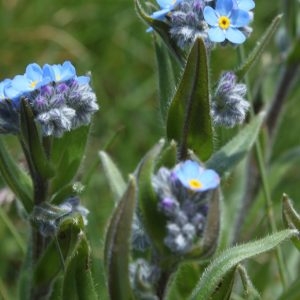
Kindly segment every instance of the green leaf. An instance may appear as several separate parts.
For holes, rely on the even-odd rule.
[[[53,282],[59,274],[63,269],[62,258],[65,262],[73,252],[80,236],[82,230],[84,226],[81,216],[73,217],[71,218],[65,218],[60,225],[60,227],[56,237],[50,243],[42,256],[34,268],[33,285],[36,291],[46,292],[50,290]],[[60,249],[58,249],[58,244]]]
[[[157,61],[158,72],[159,92],[159,96],[160,108],[163,121],[167,120],[166,119],[171,97],[175,88],[175,78],[174,71],[170,57],[165,46],[159,42],[155,39],[154,43]]]
[[[259,41],[258,41],[256,46],[249,55],[246,59],[245,61],[235,72],[240,81],[245,75],[258,61],[261,57],[267,46],[270,42],[271,40],[278,28],[283,15],[279,15],[274,18],[274,19],[265,32]]]
[[[208,63],[206,49],[205,45],[202,39],[197,39],[194,44],[188,57],[187,63],[182,77],[175,95],[170,105],[167,120],[167,137],[178,142],[179,146],[179,153],[180,159],[185,159],[187,155],[187,150],[192,149],[201,160],[205,161],[211,156],[213,149],[213,133],[210,115],[209,90],[208,69]]]
[[[230,298],[232,291],[235,278],[236,267],[232,269],[226,274],[225,275],[218,284],[212,295],[210,299],[213,300],[230,300]]]
[[[131,227],[133,217],[135,209],[136,197],[136,186],[135,179],[131,176],[127,189],[124,194],[113,214],[107,231],[105,243],[105,260],[107,272],[109,293],[111,299],[126,300],[133,299],[133,296],[129,280],[129,261],[130,249]]]
[[[219,174],[221,176],[223,173],[228,171],[237,165],[250,150],[254,143],[259,133],[259,131],[264,119],[265,113],[260,113],[246,126],[230,141],[224,146],[215,153],[212,156],[206,163],[207,168],[215,169]]]
[[[145,156],[141,162],[137,170],[137,177],[139,189],[138,190],[139,207],[144,226],[154,246],[159,253],[169,253],[168,249],[165,245],[163,241],[165,237],[166,219],[164,215],[158,211],[157,207],[158,203],[158,198],[153,189],[152,184],[152,176],[155,170],[156,164],[162,151],[164,144],[162,140],[152,148]]]
[[[190,296],[189,300],[205,300],[209,299],[214,292],[218,284],[222,279],[225,275],[228,272],[238,264],[244,260],[268,251],[274,248],[284,241],[293,237],[298,234],[298,230],[287,229],[289,230],[283,230],[272,234],[259,240],[253,242],[249,242],[244,244],[227,249],[212,261],[202,275],[198,283]]]
[[[126,188],[126,184],[121,173],[117,167],[108,154],[104,151],[99,151],[99,156],[101,160],[105,174],[112,192],[114,196],[116,202],[120,199],[124,192]]]
[[[138,16],[158,33],[162,40],[165,44],[169,50],[170,52],[179,63],[181,65],[183,65],[184,57],[183,51],[177,46],[175,41],[171,38],[170,33],[170,25],[166,23],[156,19],[151,18],[144,10],[141,5],[139,0],[134,0],[135,2],[135,6]]]
[[[73,183],[69,183],[71,184],[66,185],[55,193],[51,198],[49,202],[56,205],[60,204],[68,198],[68,197],[73,196],[78,194],[74,188],[74,184]]]
[[[72,181],[78,170],[81,162],[83,158],[86,145],[88,138],[89,130],[90,126],[82,126],[76,129],[65,133],[63,137],[54,139],[53,142],[51,158],[52,162],[56,167],[56,175],[51,184],[51,192],[52,194],[56,192]]]
[[[38,176],[45,179],[53,177],[55,173],[54,169],[47,156],[40,136],[35,122],[33,113],[29,105],[26,101],[21,101],[20,116],[21,140],[22,144],[29,166],[32,170],[33,174],[38,174]]]
[[[196,283],[198,282],[200,276],[203,271],[204,267],[198,264],[198,262],[188,262],[186,261],[179,265],[178,269],[174,275],[171,279],[169,285],[168,283],[165,299],[168,300],[178,300],[187,299]]]
[[[0,139],[0,169],[1,175],[5,181],[8,186],[13,192],[23,205],[27,213],[30,213],[33,207],[32,193],[33,195],[31,180],[27,174],[23,171],[20,168],[7,150],[1,138]]]
[[[91,272],[90,259],[90,252],[88,243],[86,238],[84,234],[81,234],[75,248],[72,256],[69,260],[67,264],[64,278],[63,287],[62,299],[69,300],[69,299],[84,300],[91,300],[98,299],[95,288]]]
[[[177,151],[178,151],[176,142],[175,141],[171,141],[162,152],[160,156],[159,156],[156,165],[155,163],[155,168],[156,170],[160,168],[161,167],[165,167],[170,169],[174,167],[177,162]]]

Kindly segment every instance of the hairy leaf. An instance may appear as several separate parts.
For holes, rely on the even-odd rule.
[[[202,39],[197,39],[194,44],[188,57],[184,72],[174,97],[170,105],[167,118],[167,137],[178,142],[179,148],[179,159],[186,159],[188,150],[189,149],[193,150],[199,158],[203,161],[207,160],[211,156],[213,149],[213,133],[210,115],[209,90],[208,69],[208,65],[206,49],[205,45]]]
[[[105,245],[105,260],[107,271],[109,295],[111,299],[128,300],[133,299],[133,296],[129,280],[129,261],[130,249],[131,227],[133,216],[135,210],[136,194],[136,186],[135,179],[131,176],[127,189],[115,210],[113,214],[107,231]]]
[[[215,153],[213,154],[211,158],[207,161],[206,166],[215,170],[221,175],[236,166],[250,150],[254,143],[259,133],[260,128],[263,122],[265,114],[264,113],[260,113],[246,126],[230,141]]]
[[[99,151],[99,156],[101,160],[105,174],[112,192],[114,196],[116,202],[120,199],[124,192],[126,188],[126,184],[121,173],[117,167],[108,154],[104,151]]]
[[[204,300],[209,299],[214,292],[218,284],[222,279],[225,275],[228,272],[238,264],[244,260],[268,251],[274,248],[284,241],[293,237],[297,235],[299,231],[291,229],[283,230],[272,234],[266,237],[256,241],[247,243],[227,249],[212,261],[202,275],[198,283],[192,293],[189,299],[192,300]]]

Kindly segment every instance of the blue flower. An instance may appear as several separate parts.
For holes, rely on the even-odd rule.
[[[242,10],[248,11],[254,8],[255,6],[255,2],[252,0],[236,0],[237,2],[237,7]]]
[[[69,61],[65,61],[61,66],[61,64],[53,65],[45,64],[43,68],[43,71],[44,77],[49,77],[52,81],[57,82],[61,82],[69,80],[75,78],[76,74],[76,71],[74,66]]]
[[[183,186],[190,190],[197,192],[201,192],[216,188],[220,184],[220,180],[219,176],[214,170],[206,169],[199,165],[196,161],[187,160],[181,163],[180,163],[174,168],[173,173]]]
[[[204,18],[205,20],[211,28],[208,31],[208,36],[212,42],[224,42],[226,39],[231,42],[235,44],[239,44],[243,43],[246,39],[246,37],[239,28],[242,28],[248,25],[251,20],[250,16],[248,11],[243,10],[236,8],[236,3],[232,0],[217,0],[215,9],[207,5],[204,9]]]
[[[49,78],[44,77],[42,68],[37,64],[36,63],[32,63],[27,66],[26,70],[24,75],[19,75],[15,76],[11,82],[11,86],[10,93],[16,97],[16,95],[19,95],[27,93],[33,91],[46,84],[50,81]],[[15,96],[14,94],[15,91]]]

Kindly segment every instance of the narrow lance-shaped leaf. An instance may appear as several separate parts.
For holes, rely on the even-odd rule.
[[[74,250],[74,253],[67,263],[66,269],[64,277],[63,287],[62,294],[62,300],[76,299],[79,300],[96,300],[97,296],[91,272],[90,257],[90,252],[88,243],[86,238],[84,234],[82,233],[79,238],[76,246]]]
[[[164,243],[166,223],[166,218],[162,213],[158,211],[158,198],[152,186],[152,176],[155,170],[156,164],[158,162],[158,158],[163,156],[162,149],[165,143],[161,142],[155,145],[145,156],[138,167],[137,171],[137,175],[139,190],[138,189],[139,201],[139,205],[140,211],[145,229],[151,240],[154,246],[159,253],[168,253],[169,251]]]
[[[135,0],[135,5],[137,13],[141,18],[144,21],[151,27],[155,29],[155,30],[160,36],[162,40],[166,45],[170,52],[180,65],[183,65],[184,59],[184,55],[182,50],[177,46],[175,42],[171,37],[169,31],[170,33],[170,26],[166,23],[156,19],[151,18],[144,10],[141,5],[139,0]]]
[[[274,19],[267,29],[264,34],[259,41],[258,41],[256,46],[249,55],[246,59],[244,63],[235,71],[236,74],[240,81],[245,75],[261,57],[265,49],[270,42],[272,38],[279,26],[280,20],[281,22],[282,15],[278,15],[278,16],[274,18]]]
[[[14,193],[19,200],[20,200],[28,214],[31,211],[33,206],[31,181],[27,174],[23,171],[20,168],[8,152],[1,138],[0,139],[0,171],[1,175],[5,181],[5,182]]]
[[[51,184],[51,192],[52,194],[56,192],[72,181],[78,170],[81,162],[83,158],[86,145],[88,137],[89,131],[90,126],[82,126],[78,128],[65,133],[63,137],[54,139],[52,149],[51,160],[53,164],[56,168],[56,175]]]
[[[222,279],[213,293],[210,299],[213,300],[230,300],[235,278],[236,268],[234,268],[228,272]]]
[[[213,149],[213,133],[210,112],[209,91],[208,68],[208,62],[205,44],[202,39],[197,39],[194,44],[188,58],[186,66],[182,77],[175,95],[170,105],[167,120],[167,137],[178,142],[179,146],[179,155],[181,160],[186,158],[188,149],[192,149],[203,162],[211,156]]]
[[[172,94],[175,89],[175,79],[173,66],[168,52],[165,46],[158,42],[155,37],[154,42],[157,61],[158,74],[159,90],[159,96],[160,108],[163,121],[166,121],[167,113],[169,106],[170,99]]]
[[[300,233],[296,230],[292,229],[288,229],[277,232],[259,240],[230,248],[226,250],[210,263],[207,268],[202,275],[198,283],[195,288],[192,292],[189,300],[208,300],[215,290],[218,284],[222,279],[225,275],[228,272],[238,264],[244,260],[268,251],[274,248],[284,241],[293,237]]]
[[[207,168],[210,168],[215,170],[221,175],[236,166],[250,150],[254,143],[259,133],[259,131],[264,119],[265,113],[260,113],[246,126],[230,141],[224,146],[215,153],[213,155],[206,163]]]
[[[111,190],[114,196],[116,202],[120,199],[124,192],[126,188],[126,184],[121,173],[117,167],[108,154],[104,151],[100,151],[99,154],[103,167],[105,175],[107,179]]]
[[[24,100],[25,101],[21,101],[20,126],[21,130],[21,134],[20,138],[28,161],[28,163],[32,169],[32,172],[36,173],[39,177],[44,178],[50,178],[54,176],[54,169],[47,156],[40,136],[35,122],[33,113],[28,103]]]
[[[128,300],[133,299],[133,295],[130,284],[129,277],[129,261],[130,249],[131,227],[133,216],[135,210],[136,196],[136,186],[135,179],[131,176],[127,189],[124,194],[113,214],[107,231],[105,243],[105,260],[107,272],[109,293],[111,299]]]

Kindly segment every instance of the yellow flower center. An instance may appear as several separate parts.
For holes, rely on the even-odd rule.
[[[229,18],[225,16],[220,16],[222,17],[219,17],[218,23],[220,28],[223,29],[228,29],[230,26],[230,20]]]
[[[199,180],[195,179],[190,179],[188,182],[190,187],[193,189],[198,189],[202,187],[202,184]]]
[[[37,86],[38,81],[37,80],[35,81],[30,82],[29,86],[32,88],[35,88],[36,84]]]

